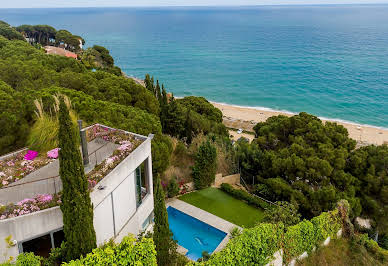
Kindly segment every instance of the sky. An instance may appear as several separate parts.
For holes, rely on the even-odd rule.
[[[107,6],[111,7],[122,6],[148,6],[146,7],[155,6],[224,6],[235,5],[239,6],[244,5],[275,5],[306,4],[353,4],[388,3],[388,0],[60,0],[62,1],[54,0],[0,0],[0,8],[27,8],[50,7],[102,7]]]

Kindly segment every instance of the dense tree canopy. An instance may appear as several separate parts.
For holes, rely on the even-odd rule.
[[[10,40],[24,40],[24,38],[22,34],[21,34],[7,23],[3,21],[0,21],[0,35]]]
[[[257,138],[250,144],[240,141],[237,145],[237,151],[243,175],[247,177],[254,177],[256,183],[260,182],[255,192],[274,201],[279,200],[294,201],[298,204],[303,215],[309,217],[318,215],[323,211],[331,209],[339,199],[346,198],[352,206],[353,216],[364,215],[372,217],[378,222],[380,215],[387,211],[384,207],[384,202],[388,197],[387,182],[388,146],[372,146],[356,149],[356,142],[348,137],[348,132],[343,126],[329,122],[324,123],[316,117],[305,113],[301,113],[292,117],[278,116],[269,118],[266,122],[258,123],[254,128]]]

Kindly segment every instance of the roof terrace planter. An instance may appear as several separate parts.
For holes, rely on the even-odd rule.
[[[87,138],[88,142],[98,139],[115,143],[120,145],[113,153],[100,163],[95,165],[95,166],[86,176],[88,180],[89,188],[92,191],[110,172],[132,153],[138,146],[142,144],[147,137],[112,128],[98,124],[94,125],[84,129],[87,133]],[[5,205],[0,205],[0,220],[17,217],[57,206],[61,203],[60,198],[60,192],[52,195],[48,194],[37,195],[32,198],[26,198],[16,203],[12,203]],[[22,151],[0,162],[8,167],[6,169],[7,173],[20,171],[10,168],[16,166],[21,166],[26,151]],[[53,159],[48,159],[47,162],[43,159],[38,159],[34,169],[32,172],[44,166],[53,161]],[[22,189],[24,184],[20,184],[20,189]],[[2,191],[2,187],[0,185],[0,195]],[[7,186],[3,186],[3,189],[7,189]]]

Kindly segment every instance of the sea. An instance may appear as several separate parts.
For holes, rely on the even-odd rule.
[[[235,7],[175,7],[153,8],[73,8],[51,9],[0,9],[0,18],[14,26],[25,24],[47,24],[59,29],[68,29],[74,34],[83,36],[86,41],[86,46],[101,45],[109,49],[117,64],[127,75],[142,78],[147,73],[154,76],[177,96],[203,96],[212,101],[234,105],[286,111],[296,113],[304,111],[325,118],[388,128],[388,5],[315,5],[311,6],[257,6]]]

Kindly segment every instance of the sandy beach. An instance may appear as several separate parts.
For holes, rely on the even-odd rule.
[[[272,116],[281,115],[291,116],[294,114],[278,111],[260,110],[256,108],[232,106],[232,105],[223,104],[212,102],[212,104],[223,112],[223,119],[224,123],[227,127],[236,128],[236,129],[240,128],[248,131],[252,131],[257,122],[261,122],[265,121]],[[334,121],[344,126],[348,131],[350,137],[356,140],[361,144],[375,144],[380,145],[385,143],[388,144],[388,129],[382,129],[370,126]],[[243,136],[236,133],[235,131],[230,133],[236,138]],[[321,119],[324,121],[329,121],[327,120]],[[248,136],[245,133],[244,136]]]

